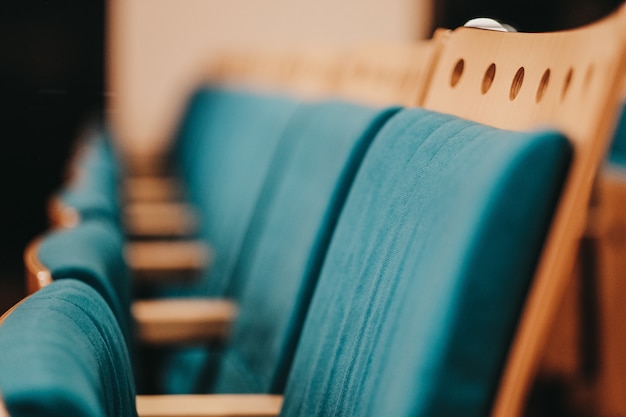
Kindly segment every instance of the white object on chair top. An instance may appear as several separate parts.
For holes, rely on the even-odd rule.
[[[501,23],[494,19],[490,18],[475,18],[466,22],[463,26],[468,27],[497,31],[504,32],[518,32],[515,28],[510,25]]]

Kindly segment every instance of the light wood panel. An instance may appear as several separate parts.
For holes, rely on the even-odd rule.
[[[280,395],[170,395],[168,396],[137,396],[137,409],[139,417],[267,417],[278,416],[283,400]]]
[[[128,177],[124,179],[121,185],[122,193],[126,202],[152,202],[177,201],[181,199],[182,195],[182,185],[179,181],[172,177],[141,176],[135,177]]]
[[[164,240],[162,241],[137,241],[126,243],[124,250],[124,256],[133,277],[137,282],[178,281],[182,278],[193,279],[210,267],[213,256],[211,249],[203,241],[170,241]]]
[[[428,40],[391,44],[372,44],[358,48],[350,53],[346,59],[345,68],[342,72],[337,88],[338,94],[352,100],[381,106],[388,105],[400,105],[410,107],[418,105],[422,103],[432,68],[442,39],[446,30],[436,32],[432,40]]]
[[[123,218],[124,230],[127,235],[135,237],[140,236],[147,237],[187,236],[196,232],[199,224],[197,215],[192,207],[184,203],[166,201],[162,202],[131,202],[125,205],[123,209]]]
[[[229,301],[217,299],[156,299],[150,300],[135,301],[132,306],[132,311],[136,326],[137,337],[143,344],[158,345],[169,345],[200,344],[226,338],[229,333],[231,325],[237,314],[236,305]]]

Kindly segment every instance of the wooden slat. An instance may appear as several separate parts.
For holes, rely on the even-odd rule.
[[[283,400],[282,396],[276,395],[171,395],[167,396],[136,396],[138,417],[269,417],[278,416]]]
[[[134,236],[154,237],[159,236],[186,236],[195,233],[198,227],[198,220],[195,212],[188,204],[173,202],[136,202],[125,205],[123,212],[123,218],[124,228],[127,235]]]
[[[360,48],[347,55],[344,69],[337,84],[337,92],[340,96],[357,101],[381,106],[390,105],[416,106],[422,102],[429,76],[429,72],[436,58],[441,39],[445,31],[438,31],[432,40],[425,40],[402,44],[371,44]]]
[[[213,256],[209,247],[201,241],[138,241],[125,244],[124,255],[134,279],[141,282],[165,281],[194,278],[199,276],[201,272],[209,268]]]
[[[567,180],[508,359],[493,412],[494,416],[516,416],[521,412],[528,389],[537,369],[540,355],[559,304],[570,280],[578,244],[586,224],[586,208],[591,192],[593,182],[609,143],[617,115],[623,74],[626,69],[626,43],[622,37],[626,21],[626,7],[619,12],[593,25],[570,31],[533,34],[496,32],[478,29],[460,28],[448,34],[438,59],[424,102],[424,107],[505,129],[522,130],[551,127],[566,133],[574,147],[574,157]]]
[[[154,202],[175,201],[180,199],[182,195],[182,184],[177,180],[170,177],[143,176],[141,177],[129,177],[124,179],[121,186],[123,195],[126,201],[131,202]]]
[[[132,306],[132,312],[135,320],[138,339],[143,343],[152,345],[189,344],[205,343],[218,339],[224,339],[229,333],[231,324],[237,314],[237,307],[231,302],[226,300],[212,299],[158,299],[152,300],[135,301]]]
[[[369,43],[353,48],[339,48],[327,45],[311,45],[301,48],[265,48],[261,50],[240,49],[221,54],[216,60],[210,75],[212,82],[246,88],[286,91],[290,94],[303,98],[337,97],[377,105],[398,105],[413,106],[421,104],[434,62],[447,29],[437,30],[431,40],[423,40],[404,43]]]

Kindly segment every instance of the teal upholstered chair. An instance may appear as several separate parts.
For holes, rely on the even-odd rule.
[[[199,290],[206,295],[223,295],[240,249],[251,216],[277,144],[291,116],[299,103],[288,98],[244,92],[206,88],[198,91],[191,100],[180,129],[175,146],[175,160],[181,177],[185,184],[189,201],[196,209],[200,217],[200,237],[211,245],[215,255],[213,264],[199,288],[195,288],[190,291],[197,294]]]
[[[60,280],[68,278],[81,280],[96,289],[104,298],[118,320],[120,326],[129,344],[131,340],[131,321],[130,314],[131,292],[131,285],[127,268],[123,258],[123,250],[124,240],[118,224],[106,219],[89,218],[72,228],[54,230],[35,241],[31,247],[29,256],[37,260],[34,265],[45,269],[52,280]],[[38,271],[31,271],[31,275],[36,275]],[[33,264],[29,262],[28,268],[33,268]]]
[[[195,360],[177,361],[172,367],[168,391],[179,392],[199,391],[236,392],[282,392],[303,319],[331,233],[356,170],[373,137],[396,109],[373,109],[343,102],[322,102],[301,105],[292,116],[279,142],[244,239],[241,251],[229,277],[224,295],[235,300],[239,307],[239,313],[223,355],[216,357],[215,352],[197,351]]]
[[[562,135],[550,132],[516,133],[491,128],[451,116],[415,109],[402,111],[387,123],[369,150],[349,194],[332,239],[302,333],[286,389],[282,416],[478,416],[488,414],[505,358],[570,161],[572,147]]]
[[[105,133],[97,132],[87,139],[82,145],[76,159],[70,167],[72,174],[69,182],[56,195],[56,202],[53,206],[51,215],[53,222],[68,225],[74,224],[83,219],[96,217],[112,219],[118,222],[120,217],[120,203],[118,197],[117,185],[120,169],[118,161],[109,139]]]
[[[11,417],[51,416],[104,417],[136,416],[134,385],[128,353],[115,316],[101,294],[82,281],[65,279],[55,282],[32,295],[12,311],[0,326],[0,391],[7,409]]]
[[[174,164],[185,186],[188,201],[198,213],[200,226],[199,238],[210,245],[213,253],[212,263],[198,284],[166,289],[161,295],[168,296],[224,296],[243,242],[247,228],[273,157],[275,149],[289,121],[299,104],[294,100],[285,97],[206,87],[197,91],[191,99],[178,132],[173,151]],[[190,392],[189,384],[194,385],[186,372],[197,371],[199,362],[206,360],[206,348],[192,348],[182,353],[177,350],[171,367],[166,365],[166,375],[181,373],[181,378],[167,376],[166,392]]]
[[[302,325],[336,221],[361,161],[375,135],[397,109],[376,109],[343,102],[329,101],[304,105],[293,116],[277,149],[272,166],[253,216],[227,295],[236,300],[239,306],[239,313],[220,363],[213,390],[217,392],[263,392],[282,393]]]

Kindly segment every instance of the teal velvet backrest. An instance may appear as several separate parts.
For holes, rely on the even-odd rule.
[[[88,284],[98,291],[105,299],[114,313],[129,344],[131,340],[131,321],[130,314],[131,292],[131,283],[127,266],[123,258],[123,252],[124,240],[118,224],[105,219],[89,218],[72,228],[54,230],[42,237],[37,248],[37,257],[43,266],[49,270],[53,280],[59,280],[67,278],[78,279]]]
[[[299,104],[295,101],[282,97],[230,90],[207,88],[200,90],[194,95],[186,112],[177,137],[174,159],[186,187],[189,200],[196,208],[200,218],[200,237],[211,245],[214,252],[214,263],[200,286],[191,290],[196,294],[221,296],[225,292],[251,216],[277,144],[291,116]]]
[[[100,294],[88,285],[78,280],[64,279],[55,282],[32,295],[13,311],[0,326],[0,391],[11,417],[127,417],[136,416],[135,405],[135,391],[129,356],[116,318]]]
[[[255,194],[231,195],[219,204],[232,201],[234,196],[251,202],[249,226],[235,225],[234,231],[241,230],[242,249],[236,252],[232,267],[220,269],[216,273],[225,274],[222,294],[237,301],[240,315],[223,357],[211,350],[193,349],[175,357],[166,373],[166,392],[281,392],[299,331],[329,238],[355,171],[374,134],[395,110],[372,109],[342,102],[323,102],[315,104],[303,104],[291,111],[275,147],[266,150],[268,159],[255,162],[254,169],[264,162],[263,182],[249,177],[248,165],[238,162],[255,156],[242,147],[231,149],[236,143],[218,145],[238,154],[235,166],[223,166],[237,176],[245,175],[246,188],[253,184],[259,189]],[[252,109],[262,103],[258,97],[230,93],[225,97],[213,91],[204,100],[219,100],[220,104],[205,107],[208,113],[216,106],[227,115],[233,112],[232,106],[241,100],[250,118],[257,124],[274,126],[273,114]],[[223,184],[217,183],[204,190],[206,196],[196,196],[198,200],[206,199],[216,208],[218,203],[210,201],[216,188],[235,187],[227,193],[243,193],[227,176]],[[203,209],[208,205],[199,203],[200,211],[210,224],[218,221]],[[224,164],[214,152],[193,152],[193,157],[212,154],[216,164]],[[196,128],[205,132],[216,129],[217,121],[210,127]],[[224,136],[213,133],[213,140],[226,140]],[[258,202],[250,199],[258,194]],[[212,271],[210,279],[214,278],[216,271]],[[218,223],[211,227],[225,227]]]
[[[571,157],[571,145],[562,135],[553,132],[513,133],[424,110],[414,109],[401,111],[384,126],[367,153],[348,196],[325,259],[287,383],[282,416],[487,416],[527,289],[531,281]]]
[[[298,101],[287,97],[243,91],[207,87],[197,91],[191,99],[180,126],[173,151],[174,164],[185,185],[188,201],[195,207],[200,219],[199,238],[211,245],[214,254],[212,264],[198,284],[167,290],[165,296],[225,296],[247,229],[273,158],[276,147],[289,121],[299,105]],[[206,347],[192,347],[166,353],[163,366],[162,391],[170,393],[187,393],[197,391],[196,375],[212,356]]]
[[[59,191],[58,196],[64,206],[74,208],[81,219],[93,217],[114,219],[119,222],[120,214],[120,204],[118,196],[117,183],[120,171],[119,163],[114,150],[106,133],[98,131],[86,140],[78,157],[71,168],[74,174],[69,182]]]
[[[323,101],[318,103],[304,104],[294,114],[280,142],[251,221],[228,293],[239,304],[239,312],[231,337],[221,358],[214,391],[226,393],[282,393],[302,324],[332,232],[355,174],[374,136],[397,109],[376,109],[339,101]]]

